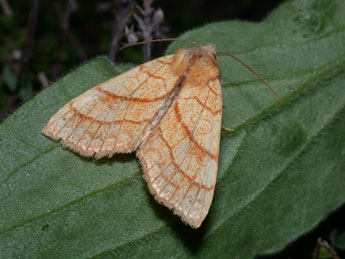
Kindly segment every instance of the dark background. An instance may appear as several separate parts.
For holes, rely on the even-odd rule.
[[[43,88],[80,64],[97,56],[110,54],[111,44],[114,37],[122,45],[128,43],[124,33],[124,25],[140,34],[141,32],[137,21],[132,15],[141,15],[137,5],[143,8],[143,1],[123,0],[96,0],[92,1],[64,0],[51,0],[47,1],[37,0],[17,1],[1,0],[0,20],[0,123],[21,104],[27,101]],[[249,21],[260,21],[274,8],[282,1],[275,0],[265,0],[260,1],[250,0],[215,0],[211,1],[201,0],[177,0],[173,1],[155,0],[152,4],[153,11],[151,18],[157,10],[161,9],[164,17],[156,28],[151,28],[153,32],[151,38],[177,37],[186,31],[211,22],[237,19]],[[144,59],[141,47],[133,47],[120,52],[116,55],[115,62],[121,62],[142,63]],[[152,54],[150,58],[161,56],[167,44],[156,43],[152,47]],[[139,35],[137,40],[144,40]],[[128,22],[121,25],[124,20]],[[4,3],[8,5],[7,9]]]
[[[159,43],[152,45],[152,54],[144,53],[143,46],[128,48],[118,53],[118,47],[128,43],[126,35],[135,35],[139,41],[148,39],[143,35],[149,33],[149,39],[171,37],[177,37],[185,31],[213,22],[227,20],[240,20],[258,22],[262,20],[283,1],[279,0],[212,0],[177,0],[173,1],[159,0],[153,1],[151,5],[151,11],[145,10],[144,4],[151,1],[113,0],[97,0],[91,1],[63,0],[42,1],[37,0],[25,1],[18,1],[0,0],[0,47],[0,123],[19,106],[30,99],[41,90],[76,66],[99,55],[107,55],[115,62],[125,62],[140,63],[145,59],[161,56],[166,45]],[[311,258],[316,247],[318,238],[328,241],[332,246],[332,237],[338,229],[344,229],[344,207],[327,219],[315,230],[291,244],[284,252],[269,258]],[[140,25],[140,19],[145,25],[144,30]],[[142,13],[137,6],[143,8]],[[125,31],[125,24],[129,30]]]

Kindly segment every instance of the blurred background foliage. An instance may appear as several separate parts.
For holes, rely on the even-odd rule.
[[[272,0],[257,1],[253,0],[212,0],[170,1],[158,0],[154,1],[118,0],[95,0],[91,1],[63,0],[39,1],[40,0],[16,1],[0,0],[0,32],[0,123],[22,103],[31,99],[35,94],[78,65],[99,55],[107,55],[115,62],[141,63],[145,59],[153,58],[162,55],[166,45],[161,43],[152,45],[152,53],[145,57],[142,46],[129,48],[117,54],[119,46],[133,41],[157,38],[176,37],[188,30],[215,21],[238,19],[250,21],[260,21],[282,1]]]
[[[188,30],[212,22],[233,19],[257,22],[263,20],[271,10],[278,6],[282,1],[274,0],[264,0],[260,1],[250,0],[177,0],[173,1],[155,0],[145,0],[141,1],[129,0],[95,0],[91,1],[61,0],[41,1],[37,0],[25,1],[16,1],[0,0],[0,32],[0,123],[21,104],[29,100],[38,92],[80,64],[100,55],[105,55],[115,62],[124,62],[137,63],[163,55],[166,43],[153,44],[149,46],[130,47],[118,53],[119,47],[127,43],[158,38],[177,37],[182,33]],[[336,242],[332,239],[337,229],[345,229],[343,217],[345,209],[342,208],[319,226],[316,230],[290,245],[284,252],[272,257],[283,258],[305,258],[319,250],[318,258],[331,258],[332,249],[338,249],[338,253],[345,249],[345,234]]]

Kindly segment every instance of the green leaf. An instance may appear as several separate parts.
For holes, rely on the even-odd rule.
[[[283,104],[252,74],[227,56],[220,56],[218,60],[222,71],[224,108],[223,123],[225,127],[235,128],[235,133],[222,132],[218,179],[213,204],[209,214],[200,229],[195,230],[185,225],[166,208],[156,203],[148,191],[138,162],[134,154],[118,155],[111,159],[94,160],[80,157],[40,133],[49,118],[66,103],[86,90],[126,70],[128,66],[113,66],[105,59],[97,58],[65,76],[20,108],[0,126],[0,257],[117,257],[121,258],[136,257],[230,257],[251,258],[258,254],[275,253],[314,227],[329,214],[345,202],[345,167],[345,86],[345,2],[341,0],[286,1],[260,24],[244,22],[224,22],[214,23],[186,33],[183,37],[196,40],[204,44],[215,43],[219,51],[230,52],[248,64],[269,82],[283,99]],[[187,43],[175,42],[167,52],[172,53],[179,47],[187,47]]]
[[[321,246],[318,253],[317,259],[331,259],[332,257],[332,256],[327,249]]]

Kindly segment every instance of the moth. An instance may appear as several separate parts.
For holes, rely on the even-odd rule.
[[[198,228],[208,214],[213,198],[217,176],[222,120],[222,97],[220,68],[215,57],[216,51],[215,44],[187,49],[180,49],[174,54],[161,57],[136,67],[94,87],[72,100],[59,110],[49,121],[43,130],[43,134],[55,140],[61,140],[62,145],[69,148],[82,156],[95,158],[110,157],[117,153],[135,152],[141,163],[149,190],[156,200],[169,208],[191,227]]]

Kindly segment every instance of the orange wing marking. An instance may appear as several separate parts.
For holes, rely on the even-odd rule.
[[[213,160],[217,161],[218,157],[210,152],[211,151],[207,150],[194,140],[194,138],[192,134],[189,130],[187,126],[182,122],[181,115],[178,110],[177,106],[175,106],[174,109],[175,112],[179,121],[180,121],[183,128],[187,133],[187,134],[189,137],[190,141],[194,143],[200,150],[202,152],[210,156]]]
[[[203,105],[200,101],[200,105],[203,107],[197,120],[197,122],[192,130],[192,132],[189,132],[188,128],[186,127],[182,121],[180,114],[176,114],[179,121],[184,128],[192,143],[196,145],[201,150],[201,146],[197,144],[195,140],[194,139],[194,132],[197,127],[202,116],[206,108],[206,103],[209,97],[209,92],[208,92]],[[189,211],[191,211],[193,207],[201,187],[204,185],[193,181],[196,178],[197,174],[194,175],[193,179],[192,179],[185,174],[184,176],[188,179],[190,183],[188,188],[184,194],[183,197],[177,206],[178,207],[180,207],[183,202],[185,201],[186,197],[188,194],[190,189],[196,184],[198,189],[197,194],[196,194],[190,209]],[[187,172],[189,168],[191,163],[190,159],[189,163]],[[176,110],[178,113],[178,107],[176,103]],[[189,152],[191,148],[191,143],[189,146]],[[202,160],[199,156],[200,164]]]
[[[153,78],[161,80],[165,82],[166,80],[167,79],[160,76],[156,76],[148,71],[146,72],[145,72],[148,76]],[[166,84],[164,84],[165,86],[166,89]]]
[[[160,131],[158,135],[163,141],[168,148],[169,152],[168,151],[165,157],[164,157],[160,160],[164,160],[167,156],[171,156],[171,162],[164,168],[165,169],[160,171],[164,172],[172,163],[176,169],[175,173],[172,175],[168,183],[169,184],[172,179],[176,174],[176,173],[180,173],[185,177],[187,178],[189,182],[191,182],[196,178],[192,178],[183,170],[181,168],[176,162],[175,159],[171,153],[172,150],[182,142],[185,138],[183,138],[174,146],[170,146],[163,136]],[[210,187],[208,187],[203,184],[195,182],[195,184],[199,185],[203,188],[207,190],[211,190],[214,189],[214,186]],[[160,174],[156,176],[152,182],[152,184],[161,176],[164,180],[165,178],[161,175],[163,174]],[[159,162],[157,163],[152,165],[150,169],[149,167],[147,170],[148,173],[151,169],[153,169],[155,165],[159,164]],[[186,155],[182,161],[181,165],[182,164],[188,156]],[[191,160],[189,160],[188,169],[190,164]],[[158,130],[161,131],[160,127]],[[162,190],[160,192],[164,190],[162,188]]]
[[[151,75],[147,73],[149,77],[139,84],[139,86],[133,90],[130,94],[125,97],[118,96],[115,94],[105,90],[96,88],[98,90],[102,91],[102,92],[116,100],[117,98],[121,99],[126,102],[126,109],[124,114],[122,118],[122,120],[120,120],[120,128],[117,135],[120,136],[122,132],[124,123],[126,121],[127,123],[126,117],[128,113],[130,105],[127,104],[130,102],[152,102],[159,101],[166,97],[170,92],[169,92],[162,96],[152,99],[138,98],[134,98],[132,97],[149,79]],[[111,128],[110,126],[104,135],[100,149],[101,151],[104,144],[105,140],[108,136],[108,133],[111,132],[112,126],[113,128],[114,123],[112,123]],[[116,138],[114,143],[113,146],[113,150],[116,146],[117,142],[119,138]],[[153,74],[151,74],[152,76],[159,71],[162,67],[160,67],[155,70]],[[165,86],[165,80],[163,80],[164,84]],[[149,120],[145,120],[143,121],[147,121]]]
[[[109,124],[109,125],[113,123],[116,124],[121,122],[123,120],[107,121],[96,120],[92,116],[88,116],[88,114],[82,114],[79,112],[78,112],[76,108],[71,105],[71,109],[75,112],[78,117],[82,118],[80,122],[84,120],[94,120],[96,122],[98,122],[104,124]],[[143,122],[148,122],[151,120],[145,119],[140,121],[136,121],[127,119],[122,119],[126,122],[129,122],[135,124],[139,124]],[[107,117],[107,116],[108,115],[104,116]],[[111,109],[110,112],[112,111]],[[79,125],[78,123],[77,126]]]
[[[170,94],[172,90],[161,96],[156,98],[149,99],[143,98],[139,98],[133,97],[129,98],[129,96],[119,96],[115,94],[102,89],[95,88],[96,90],[101,92],[108,96],[110,98],[114,100],[121,99],[119,100],[135,102],[140,103],[148,103],[153,102],[160,101],[166,97]],[[135,90],[130,96],[134,94],[137,89],[135,89]]]
[[[56,135],[57,136],[59,136],[62,131],[73,118],[75,117],[76,113],[73,113],[73,116],[70,118],[66,119],[64,123],[61,127]],[[80,110],[81,110],[93,101],[95,97],[99,96],[99,93],[95,93],[97,94],[94,94],[90,100],[84,103],[80,108]],[[68,110],[67,110],[66,114],[65,112],[63,118],[65,118],[65,114],[66,115],[70,112],[72,111]],[[87,114],[89,114],[91,111],[91,109],[90,109]],[[73,101],[71,101],[70,103],[72,106],[73,102]],[[72,131],[73,133],[73,130]]]
[[[212,87],[211,87],[209,83],[208,82],[207,86],[209,90],[217,96],[219,96],[218,93],[216,93]],[[218,80],[216,79],[212,79],[209,81]]]
[[[155,60],[159,63],[166,65],[170,65],[172,63],[170,62],[165,62],[159,59]]]
[[[203,107],[208,110],[212,115],[216,115],[220,113],[221,112],[223,111],[221,109],[214,111],[209,107],[206,105]],[[184,98],[184,100],[196,100],[199,104],[203,106],[202,102],[195,96],[191,96],[193,97]]]
[[[89,127],[85,130],[83,135],[77,143],[77,146],[81,140],[82,140],[86,133],[90,133],[89,130],[95,123],[96,123],[100,124],[97,127],[97,128],[92,135],[92,137],[91,137],[87,147],[86,146],[85,152],[87,152],[90,147],[91,143],[93,142],[94,138],[96,135],[98,131],[102,124],[100,123],[104,121],[96,122],[98,121],[97,119],[102,115],[101,113],[97,116],[96,116],[92,122],[93,123],[90,123]],[[107,114],[110,112],[109,110]],[[106,117],[105,115],[104,119]],[[93,155],[92,153],[91,155]]]

